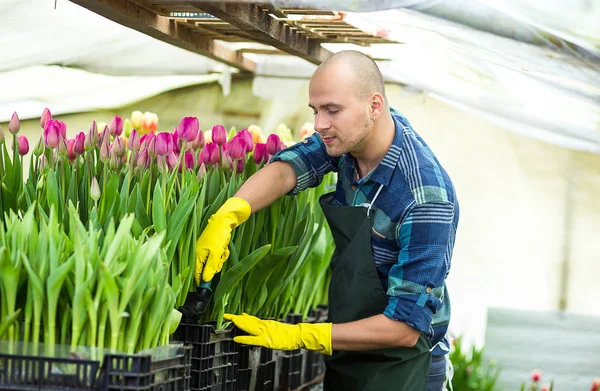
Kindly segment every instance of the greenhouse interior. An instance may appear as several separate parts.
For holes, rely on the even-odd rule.
[[[600,0],[562,0],[321,0],[0,0],[0,212],[0,390],[306,391],[446,391],[600,391],[600,127]]]

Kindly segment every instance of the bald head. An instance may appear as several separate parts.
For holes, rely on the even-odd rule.
[[[347,50],[336,53],[321,63],[315,72],[313,77],[325,72],[337,75],[337,76],[346,78],[349,82],[353,83],[353,88],[356,92],[359,99],[367,99],[374,93],[380,93],[386,100],[383,77],[376,63],[371,58],[360,52],[351,50]]]

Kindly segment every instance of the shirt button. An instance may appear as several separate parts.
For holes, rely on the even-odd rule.
[[[356,190],[356,186],[354,185],[352,185],[352,190]]]
[[[302,142],[303,144],[307,144],[308,143],[308,139],[304,139]]]
[[[426,293],[430,293],[432,290],[432,288],[431,287],[427,287],[426,289]]]

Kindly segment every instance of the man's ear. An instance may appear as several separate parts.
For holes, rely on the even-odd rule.
[[[375,120],[383,111],[385,107],[385,101],[383,97],[380,93],[375,93],[371,95],[370,106],[370,115],[373,120]]]

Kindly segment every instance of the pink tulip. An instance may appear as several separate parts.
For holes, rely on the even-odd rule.
[[[66,155],[68,151],[68,147],[66,141],[66,139],[62,137],[60,137],[60,140],[58,148],[58,155],[60,156],[64,156]]]
[[[217,144],[212,142],[207,144],[206,144],[201,153],[201,157],[203,162],[207,164],[215,164],[219,162],[219,149]]]
[[[156,137],[155,136],[154,133],[147,133],[142,136],[140,140],[141,146],[142,149],[147,148],[148,148],[149,145],[151,140]]]
[[[193,140],[191,144],[193,149],[197,151],[198,150],[203,147],[205,143],[204,136],[204,132],[200,131],[198,131],[196,138]]]
[[[42,115],[40,119],[40,126],[41,126],[43,130],[47,121],[52,119],[52,116],[50,110],[47,108],[45,108]]]
[[[18,151],[21,156],[26,155],[29,151],[29,146],[28,139],[24,136],[18,136]]]
[[[183,164],[185,168],[186,168],[192,171],[195,166],[195,160],[193,154],[189,152],[186,152],[184,156]]]
[[[98,145],[98,134],[97,125],[95,121],[93,121],[91,126],[86,136],[85,143],[85,149],[86,151],[90,151],[95,148],[96,145]]]
[[[141,144],[141,140],[139,134],[136,129],[133,129],[130,135],[128,143],[128,148],[133,151],[138,151],[140,148]]]
[[[109,131],[112,136],[119,136],[122,134],[123,130],[123,122],[121,117],[119,116],[114,116],[109,126]]]
[[[167,165],[172,169],[176,167],[178,163],[179,158],[176,152],[174,151],[172,151],[166,158]]]
[[[238,135],[233,138],[227,145],[227,153],[232,159],[236,160],[241,159],[245,156],[246,148],[245,141]]]
[[[67,158],[70,160],[75,160],[77,156],[75,153],[74,148],[76,141],[75,139],[68,139],[67,142]]]
[[[154,143],[154,152],[150,148],[150,152],[158,155],[165,156],[169,154],[169,153],[173,151],[173,142],[171,134],[167,132],[160,132],[156,137]]]
[[[101,132],[98,137],[98,146],[101,147],[105,140],[109,141],[110,137],[109,129],[108,126],[104,126],[104,128]]]
[[[275,134],[270,134],[267,139],[266,148],[268,154],[271,155],[275,155],[280,149],[281,151],[281,142],[279,136]]]
[[[110,147],[109,143],[107,139],[105,139],[100,148],[100,159],[103,163],[107,163],[109,161],[110,157]]]
[[[120,158],[124,156],[126,151],[125,146],[120,136],[117,136],[114,140],[110,148],[117,157]]]
[[[212,142],[215,143],[220,146],[224,144],[225,144],[227,136],[226,133],[225,127],[221,125],[214,125],[212,129]]]
[[[116,170],[120,167],[121,161],[121,160],[112,149],[113,144],[111,147],[109,162],[109,166],[112,170]]]
[[[67,128],[66,123],[65,123],[62,121],[57,121],[60,127],[60,133],[62,137],[66,139],[66,132]]]
[[[177,153],[181,152],[180,151],[180,147],[182,143],[182,141],[179,137],[179,134],[177,128],[175,128],[173,132],[170,134],[172,139],[173,146],[173,150]]]
[[[198,180],[201,180],[202,178],[206,173],[206,167],[204,163],[201,163],[198,170],[197,177]]]
[[[46,146],[53,149],[58,147],[60,143],[61,138],[59,121],[53,120],[48,120],[45,127],[43,132],[44,142]]]
[[[79,155],[84,153],[85,149],[85,141],[86,137],[84,133],[82,132],[81,132],[76,135],[74,149],[75,154]]]
[[[164,156],[157,156],[157,165],[158,171],[162,174],[167,174],[169,168],[167,164],[166,160]]]
[[[237,136],[242,138],[244,142],[245,148],[245,152],[247,153],[253,150],[254,144],[252,134],[246,129],[244,129],[238,133]]]
[[[257,165],[268,161],[268,155],[265,143],[257,143],[254,150],[253,157],[254,161]]]
[[[150,163],[150,157],[148,151],[148,149],[143,149],[139,156],[137,160],[137,164],[138,168],[145,169],[149,167]]]
[[[15,135],[19,132],[20,128],[20,121],[18,116],[16,112],[14,112],[9,123],[8,129],[11,134]]]
[[[242,159],[235,161],[236,167],[236,169],[237,173],[241,173],[244,172],[245,168],[245,164],[243,159]]]
[[[184,117],[181,121],[178,128],[178,136],[188,142],[194,141],[198,133],[199,129],[199,120],[195,117]]]

